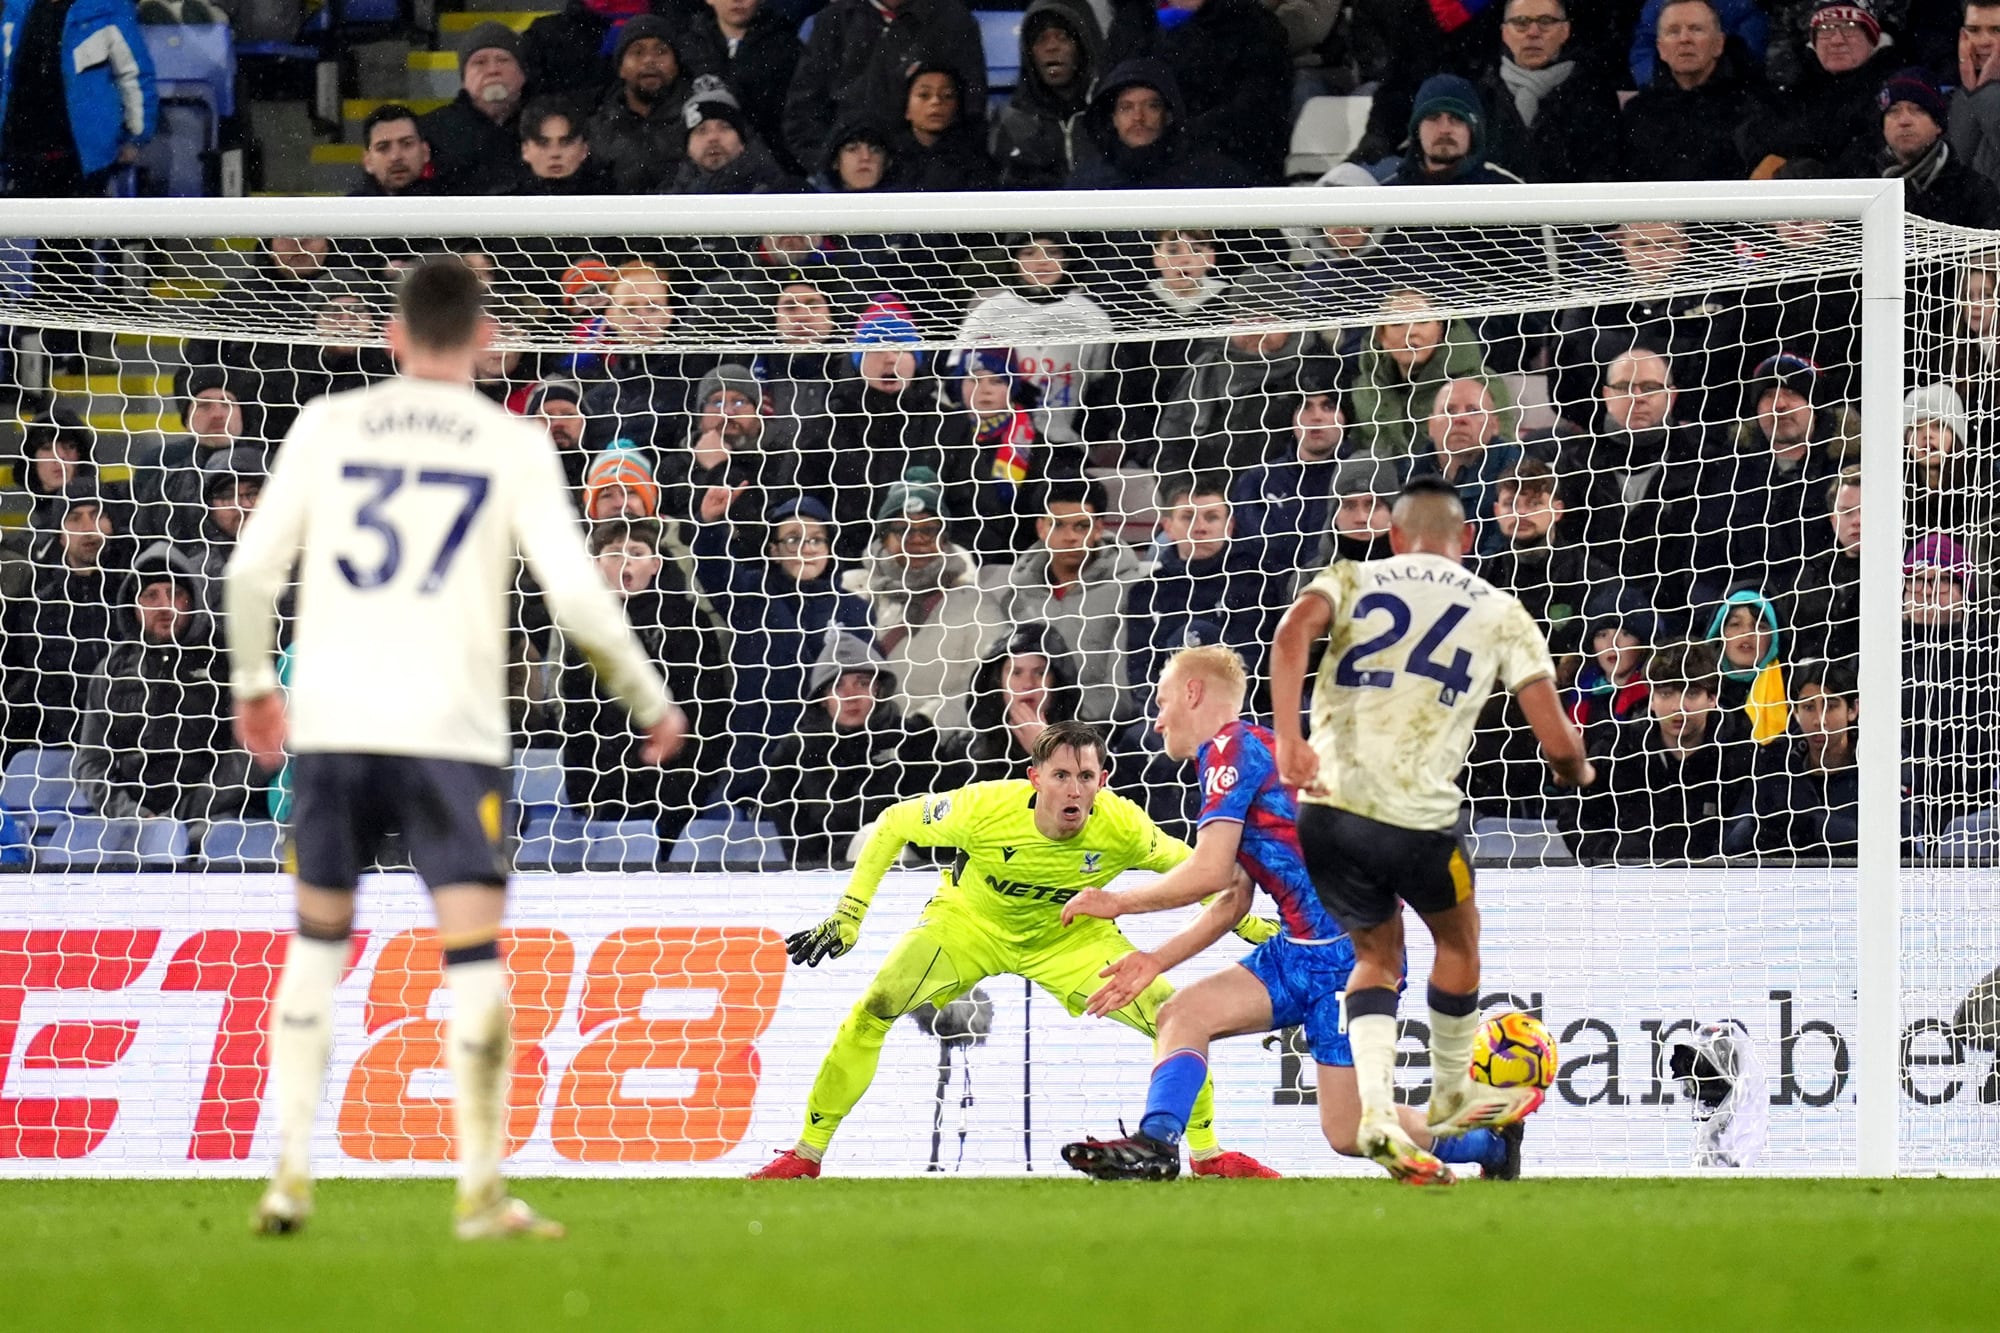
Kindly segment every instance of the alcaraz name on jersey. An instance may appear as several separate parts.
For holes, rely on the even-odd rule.
[[[1341,939],[1343,931],[1321,902],[1305,865],[1296,826],[1298,811],[1296,798],[1278,775],[1273,734],[1264,727],[1238,720],[1230,723],[1198,750],[1197,761],[1203,799],[1198,826],[1227,821],[1243,825],[1236,862],[1277,906],[1288,937],[1304,944]]]
[[[1081,831],[1067,839],[1049,839],[1037,829],[1034,818],[1035,788],[1024,778],[970,784],[958,789],[901,802],[885,812],[858,859],[846,896],[867,904],[888,868],[906,844],[956,848],[959,854],[944,873],[937,899],[974,912],[1019,939],[1060,929],[1061,906],[1084,889],[1104,887],[1128,869],[1167,871],[1192,854],[1187,844],[1163,832],[1139,805],[1111,791],[1099,791]]]

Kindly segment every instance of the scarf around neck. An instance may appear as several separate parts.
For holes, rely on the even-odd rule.
[[[1570,77],[1575,71],[1575,60],[1558,61],[1538,70],[1528,70],[1519,66],[1510,54],[1503,57],[1498,68],[1501,79],[1513,96],[1516,108],[1524,124],[1532,128],[1537,117],[1542,100]]]

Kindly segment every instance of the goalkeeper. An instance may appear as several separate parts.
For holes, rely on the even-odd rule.
[[[1103,970],[1135,948],[1110,921],[1090,917],[1065,930],[1058,919],[1063,904],[1086,889],[1101,888],[1129,868],[1166,871],[1189,857],[1188,845],[1165,834],[1130,800],[1105,790],[1104,742],[1093,728],[1080,721],[1048,726],[1033,747],[1027,779],[979,783],[891,806],[869,839],[832,918],[786,940],[792,963],[811,966],[851,950],[880,879],[906,844],[953,847],[959,852],[919,923],[900,940],[839,1029],[812,1086],[801,1140],[752,1176],[759,1179],[816,1178],[832,1136],[872,1082],[885,1036],[895,1020],[926,1003],[944,1005],[989,976],[1012,972],[1038,984],[1074,1015],[1081,1014]],[[1267,1178],[1276,1174],[1243,1153],[1220,1151],[1212,1126],[1212,1084],[1202,1083],[1185,1135],[1196,1175]],[[1171,985],[1157,979],[1111,1017],[1152,1038]],[[1276,931],[1268,922],[1246,916],[1236,930],[1254,943]]]

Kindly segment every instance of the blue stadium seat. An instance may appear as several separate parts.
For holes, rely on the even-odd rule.
[[[704,808],[688,824],[670,852],[669,865],[720,867],[735,869],[781,869],[787,864],[780,833],[772,823],[759,820],[745,810],[724,804]]]
[[[75,815],[62,818],[39,831],[32,845],[33,862],[37,869],[99,871],[137,871],[141,866],[137,847],[142,821],[135,818],[107,818],[90,815]]]
[[[93,809],[83,791],[72,779],[72,766],[76,752],[68,747],[20,750],[10,757],[0,778],[0,804],[9,809],[25,811],[66,811],[88,813]]]
[[[556,817],[564,808],[564,782],[560,751],[552,748],[526,748],[515,753],[511,773],[511,793],[516,812],[516,828],[523,829],[538,821],[546,822]]]
[[[140,161],[148,177],[170,197],[197,197],[212,193],[209,168],[219,147],[222,122],[235,114],[236,50],[228,24],[151,26],[142,28],[153,64],[159,105],[157,133],[141,151]]]
[[[156,818],[141,820],[134,849],[144,870],[170,870],[179,867],[190,855],[190,835],[187,826],[177,819]]]
[[[283,827],[274,821],[218,821],[209,825],[201,847],[201,858],[210,869],[269,869],[282,861]]]
[[[1955,818],[1938,838],[1937,849],[1942,856],[1954,859],[2000,856],[2000,810],[1986,809]]]
[[[552,816],[542,815],[524,821],[514,859],[516,870],[525,872],[573,869],[582,863],[584,848],[584,822],[580,817],[565,811]]]
[[[1021,76],[1019,42],[1024,12],[1016,11],[975,11],[974,16],[979,26],[989,85],[991,90],[1012,89],[1017,85]]]
[[[1554,824],[1542,821],[1498,818],[1485,818],[1474,821],[1469,840],[1474,859],[1547,864],[1574,864],[1574,857]]]
[[[652,821],[609,821],[587,820],[582,825],[584,843],[582,863],[588,870],[650,871],[656,867],[660,853],[660,840]]]
[[[336,29],[343,31],[361,28],[396,29],[406,22],[403,0],[332,0],[322,4],[305,21],[300,30],[302,36],[310,38],[325,34]],[[339,11],[338,26],[332,19],[336,7]]]

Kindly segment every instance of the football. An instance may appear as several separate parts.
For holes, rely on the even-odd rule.
[[[1506,1011],[1483,1022],[1474,1039],[1470,1072],[1475,1080],[1495,1087],[1548,1087],[1556,1076],[1558,1060],[1557,1044],[1542,1022],[1522,1011]]]

